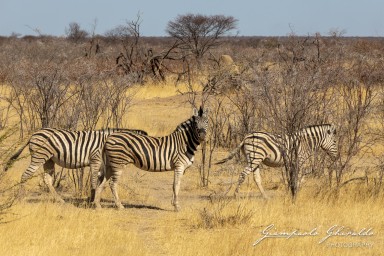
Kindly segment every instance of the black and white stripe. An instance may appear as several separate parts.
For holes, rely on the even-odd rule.
[[[21,182],[23,183],[33,176],[37,169],[42,166],[44,167],[44,181],[50,191],[58,201],[63,201],[52,186],[52,176],[54,173],[54,164],[70,169],[75,169],[90,166],[91,170],[91,200],[93,200],[95,189],[97,185],[97,179],[99,170],[103,162],[103,147],[108,136],[113,133],[119,131],[131,132],[141,134],[148,134],[140,130],[133,130],[113,128],[93,131],[71,131],[62,129],[48,128],[44,128],[34,133],[28,142],[24,147],[29,144],[29,148],[31,156],[31,160],[30,164],[21,177]],[[15,160],[21,153],[23,148],[10,158]]]
[[[287,153],[287,150],[291,150],[295,146],[297,150],[297,155],[300,166],[311,157],[312,154],[320,148],[333,158],[337,156],[338,152],[336,142],[336,130],[334,126],[329,124],[325,124],[321,125],[316,125],[307,127],[295,133],[291,136],[281,136],[263,132],[254,132],[247,135],[237,148],[230,153],[228,157],[216,163],[217,164],[221,164],[231,159],[241,148],[247,160],[247,165],[240,175],[238,181],[236,192],[237,193],[241,185],[244,181],[247,175],[253,172],[254,179],[260,191],[265,198],[267,197],[261,184],[260,169],[261,164],[272,167],[284,166],[283,152]]]
[[[105,147],[105,152],[107,160],[105,177],[104,182],[96,189],[95,203],[96,207],[100,208],[100,195],[105,186],[106,182],[110,180],[110,186],[115,199],[115,203],[118,208],[124,208],[119,199],[116,186],[123,169],[127,164],[133,164],[142,170],[156,172],[169,171],[174,170],[173,197],[172,203],[177,211],[179,209],[178,196],[181,178],[186,168],[190,167],[194,160],[194,155],[198,145],[204,140],[207,132],[208,124],[207,112],[200,107],[200,111],[194,110],[194,115],[189,119],[178,126],[174,132],[167,136],[161,137],[153,137],[139,134],[127,133],[115,133],[108,137]]]

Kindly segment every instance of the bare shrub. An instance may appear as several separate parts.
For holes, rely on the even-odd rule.
[[[107,76],[103,78],[102,82],[105,89],[104,91],[104,95],[106,99],[106,104],[107,108],[105,126],[108,127],[122,127],[126,125],[123,121],[123,117],[127,112],[132,103],[132,100],[135,94],[134,90],[129,91],[127,90],[133,86],[133,81],[135,81],[136,77],[128,75],[116,77],[107,75]]]
[[[90,130],[94,130],[99,123],[106,111],[108,98],[106,92],[108,88],[100,78],[102,75],[97,73],[97,69],[94,63],[84,59],[81,59],[76,65],[77,70],[74,79],[75,85],[76,85],[74,90],[77,95],[73,99],[72,106],[68,109],[73,113],[71,116],[74,122],[79,122],[81,129]]]
[[[329,199],[337,199],[341,189],[353,184],[362,183],[366,185],[364,188],[365,197],[370,196],[376,198],[382,193],[382,180],[383,174],[381,149],[383,141],[382,129],[383,111],[382,105],[383,99],[382,92],[383,80],[380,75],[383,65],[381,60],[373,61],[375,55],[370,48],[366,48],[363,52],[359,47],[359,52],[350,53],[347,55],[348,65],[344,70],[340,80],[341,85],[335,93],[339,99],[339,104],[335,114],[341,128],[339,136],[340,143],[339,144],[341,155],[336,165],[329,169],[328,179],[331,190],[329,194]],[[374,149],[379,147],[379,151]],[[365,162],[364,159],[370,159]],[[364,165],[360,164],[364,161]]]
[[[199,211],[199,217],[198,221],[196,225],[197,228],[204,228],[208,229],[235,226],[249,224],[254,214],[254,211],[248,208],[246,204],[234,201],[235,200],[225,197],[220,197],[213,199],[212,197],[208,207],[204,207],[203,209]]]
[[[374,99],[377,97],[377,90],[374,89],[376,85],[383,85],[374,78],[379,69],[377,65],[371,62],[369,56],[369,52],[351,55],[346,56],[347,65],[339,79],[340,86],[338,86],[334,93],[338,100],[338,105],[335,110],[334,114],[340,128],[339,137],[339,149],[341,153],[336,165],[329,169],[329,183],[335,182],[334,192],[331,196],[337,196],[341,187],[349,183],[350,180],[362,179],[366,179],[365,174],[360,172],[359,177],[352,176],[357,167],[356,160],[361,158],[370,151],[375,139],[369,125],[369,121],[372,116],[373,106]]]
[[[155,77],[164,81],[165,79],[162,67],[162,56],[154,54],[152,48],[146,46],[142,41],[140,32],[141,18],[139,13],[136,19],[137,20],[127,21],[125,25],[121,25],[105,33],[108,37],[117,39],[120,45],[119,46],[120,50],[118,55],[116,58],[116,66],[118,74],[131,75],[136,78],[135,82],[143,84],[146,80],[146,75],[151,74]]]
[[[83,40],[88,36],[88,32],[80,28],[82,27],[76,22],[71,22],[65,30],[66,36],[67,34],[67,39],[68,39],[76,43]]]
[[[11,88],[11,93],[8,100],[19,114],[22,131],[24,121],[29,120],[28,127],[31,131],[38,127],[43,127],[54,126],[57,119],[57,115],[60,109],[72,95],[67,95],[70,88],[70,82],[67,78],[67,63],[64,56],[57,55],[54,48],[47,42],[41,42],[41,44],[35,44],[26,48],[24,52],[26,54],[13,64],[13,75],[9,77],[8,82]]]

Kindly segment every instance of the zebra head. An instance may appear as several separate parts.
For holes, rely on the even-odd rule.
[[[323,130],[324,136],[323,134],[324,137],[321,143],[321,147],[334,161],[338,156],[338,149],[336,139],[336,127],[333,125],[326,125]]]
[[[199,141],[202,142],[204,141],[207,133],[208,127],[208,109],[205,109],[205,110],[200,106],[199,110],[198,111],[195,107],[194,109],[193,118],[194,122],[195,132],[197,136]]]

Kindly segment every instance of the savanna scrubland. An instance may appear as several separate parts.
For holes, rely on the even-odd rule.
[[[173,37],[154,38],[114,33],[107,36],[95,36],[58,38],[49,36],[0,38],[0,147],[2,165],[40,127],[57,127],[75,130],[120,127],[146,130],[152,137],[170,134],[177,125],[191,116],[193,106],[206,105],[210,110],[209,135],[205,144],[201,145],[193,166],[186,171],[181,183],[180,200],[182,211],[175,213],[171,205],[173,172],[148,173],[131,166],[127,167],[119,185],[121,198],[126,209],[118,211],[113,207],[111,192],[103,193],[102,210],[96,212],[87,201],[89,190],[89,170],[67,170],[56,166],[55,187],[66,203],[54,203],[43,183],[41,170],[26,184],[23,195],[17,193],[19,179],[31,160],[27,148],[8,171],[0,175],[0,233],[4,240],[0,247],[0,255],[257,255],[379,255],[383,250],[383,167],[384,96],[383,92],[384,42],[382,38],[345,38],[336,33],[326,36],[318,34],[303,37],[292,34],[285,37],[225,37],[217,39],[218,43],[204,53],[195,54]],[[305,167],[299,167],[296,178],[283,168],[262,168],[263,185],[271,198],[267,201],[262,198],[251,177],[247,178],[237,198],[233,198],[233,191],[239,174],[245,166],[244,155],[219,166],[213,163],[225,157],[251,131],[266,131],[281,134],[289,134],[308,125],[332,122],[337,128],[339,156],[334,162],[322,152],[317,152]],[[268,238],[253,246],[263,236],[262,231],[272,224],[271,233],[303,234],[285,238]],[[336,224],[344,235],[335,236],[319,243]],[[359,235],[347,234],[364,230]],[[304,181],[296,186],[304,174]]]

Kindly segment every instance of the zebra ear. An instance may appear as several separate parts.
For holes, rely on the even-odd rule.
[[[204,117],[208,116],[209,110],[209,108],[205,108],[205,110],[203,112],[203,116],[206,116]]]
[[[194,106],[193,111],[193,116],[198,116],[199,112]]]

